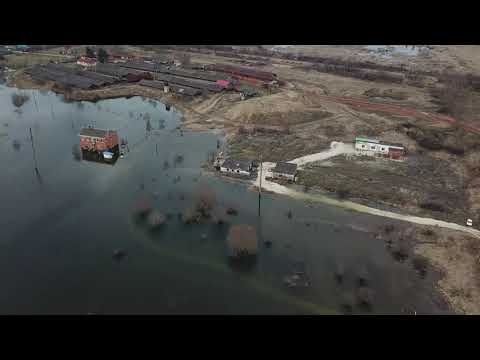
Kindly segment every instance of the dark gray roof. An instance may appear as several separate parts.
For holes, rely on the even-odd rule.
[[[219,92],[223,90],[223,87],[213,82],[196,79],[180,77],[166,74],[162,73],[157,73],[154,79],[167,82],[170,84],[175,84],[203,90],[206,90],[214,92]]]
[[[276,74],[269,72],[248,68],[236,66],[225,64],[215,64],[211,66],[208,66],[214,70],[240,75],[252,77],[266,81],[271,81],[276,79]]]
[[[82,128],[80,131],[80,135],[87,136],[104,138],[107,134],[109,132],[106,130],[91,128]]]
[[[257,94],[257,90],[255,88],[242,84],[237,87],[237,89],[238,91],[243,93],[248,96],[253,96]]]
[[[294,175],[297,169],[297,164],[290,163],[284,162],[277,162],[275,168],[272,169],[272,172],[287,174]]]
[[[69,74],[76,75],[82,77],[88,78],[94,81],[96,85],[101,86],[114,83],[116,80],[110,76],[100,74],[95,72],[84,70],[80,70],[77,68],[69,67],[62,64],[52,64],[50,63],[45,66],[50,69],[55,70]]]
[[[54,67],[51,64],[46,66],[41,66],[37,65],[27,70],[26,72],[36,79],[42,80],[53,81],[60,85],[65,86],[77,87],[83,89],[90,89],[95,87],[99,85],[99,81],[97,81],[87,78],[70,73],[64,71]]]
[[[181,86],[173,84],[169,84],[169,88],[173,90],[173,92],[178,93],[184,95],[194,96],[202,94],[200,93],[202,92],[198,89],[185,86]],[[162,81],[148,80],[140,80],[140,85],[154,88],[161,89],[163,90],[164,86],[166,83]]]
[[[252,162],[247,160],[243,160],[233,159],[229,158],[228,160],[227,158],[221,166],[230,169],[240,169],[246,171],[250,171],[251,164]]]
[[[404,148],[404,145],[400,143],[396,143],[390,142],[380,141],[379,144],[382,145],[393,146],[397,147]]]

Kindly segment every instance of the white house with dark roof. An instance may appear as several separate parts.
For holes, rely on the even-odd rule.
[[[247,160],[226,159],[220,167],[220,171],[225,173],[229,173],[241,175],[250,176],[252,171],[252,162]]]
[[[364,137],[355,137],[355,153],[358,155],[371,156],[375,156],[388,158],[396,160],[403,160],[405,156],[406,152],[405,148],[402,144],[398,143],[392,143]]]
[[[295,181],[296,179],[297,168],[297,164],[285,162],[277,162],[275,167],[271,170],[272,176],[274,178],[283,178],[291,181]]]

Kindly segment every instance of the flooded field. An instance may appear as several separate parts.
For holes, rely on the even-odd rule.
[[[404,309],[415,309],[419,313],[441,313],[433,298],[430,278],[420,279],[408,265],[395,262],[387,251],[383,242],[375,239],[373,233],[386,219],[319,204],[314,206],[278,195],[263,194],[259,215],[258,196],[243,183],[223,179],[201,171],[201,166],[217,146],[217,137],[214,133],[180,131],[181,115],[173,108],[167,110],[164,104],[140,98],[107,100],[94,103],[65,103],[61,97],[49,92],[28,91],[20,93],[29,99],[18,108],[11,98],[17,90],[0,85],[0,161],[2,168],[0,179],[1,202],[0,273],[0,314],[330,314],[343,312],[341,305],[347,302],[353,304],[353,313],[402,313]],[[113,165],[83,160],[78,154],[79,130],[88,125],[105,129],[118,129],[120,138],[128,140],[129,151]],[[256,264],[250,269],[232,268],[227,259],[225,241],[230,224],[251,224],[257,229],[259,244]],[[201,186],[207,186],[215,192],[217,212],[233,206],[239,215],[225,215],[226,224],[183,224],[178,215],[192,205]],[[150,232],[145,224],[134,219],[133,212],[139,199],[146,199],[168,219],[157,232]],[[284,282],[295,262],[302,262],[309,277],[309,288],[288,288]],[[356,305],[359,278],[367,273],[372,307]],[[343,282],[336,281],[335,274],[340,266],[343,270]],[[111,257],[118,248],[125,254],[121,260]]]
[[[369,45],[364,47],[369,53],[378,56],[388,58],[392,57],[394,55],[399,55],[413,57],[420,55],[427,55],[429,52],[429,48],[422,46],[414,46],[398,45],[394,46],[380,45]]]

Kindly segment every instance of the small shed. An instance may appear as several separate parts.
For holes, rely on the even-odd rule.
[[[297,168],[297,164],[285,162],[277,162],[276,165],[271,171],[274,178],[284,178],[291,181],[295,181],[296,179]]]

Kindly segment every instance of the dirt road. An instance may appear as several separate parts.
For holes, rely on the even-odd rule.
[[[386,112],[398,115],[424,119],[429,121],[444,122],[452,124],[458,122],[455,118],[448,116],[422,111],[416,109],[408,108],[396,105],[375,103],[369,102],[365,100],[353,98],[337,96],[331,96],[315,94],[315,97],[328,101],[345,104],[350,106]],[[480,134],[480,128],[464,125],[465,130],[474,133]]]
[[[389,211],[377,209],[349,201],[343,201],[319,194],[310,194],[296,191],[280,184],[266,180],[267,177],[271,177],[271,170],[275,165],[275,163],[267,162],[262,164],[262,189],[276,193],[286,195],[296,199],[303,200],[316,201],[330,205],[378,216],[399,220],[422,225],[436,226],[465,232],[480,239],[480,230],[458,224],[430,218],[426,218],[400,214]],[[302,157],[291,161],[300,165],[304,165],[309,162],[324,160],[342,154],[348,154],[353,152],[353,148],[345,144],[333,142],[330,149],[323,152]],[[253,185],[258,187],[260,183],[260,170],[259,174]]]
[[[297,164],[300,168],[304,165],[308,163],[324,160],[338,155],[345,154],[354,154],[354,148],[352,144],[347,144],[340,142],[332,142],[330,149],[325,151],[300,157],[288,162]]]

